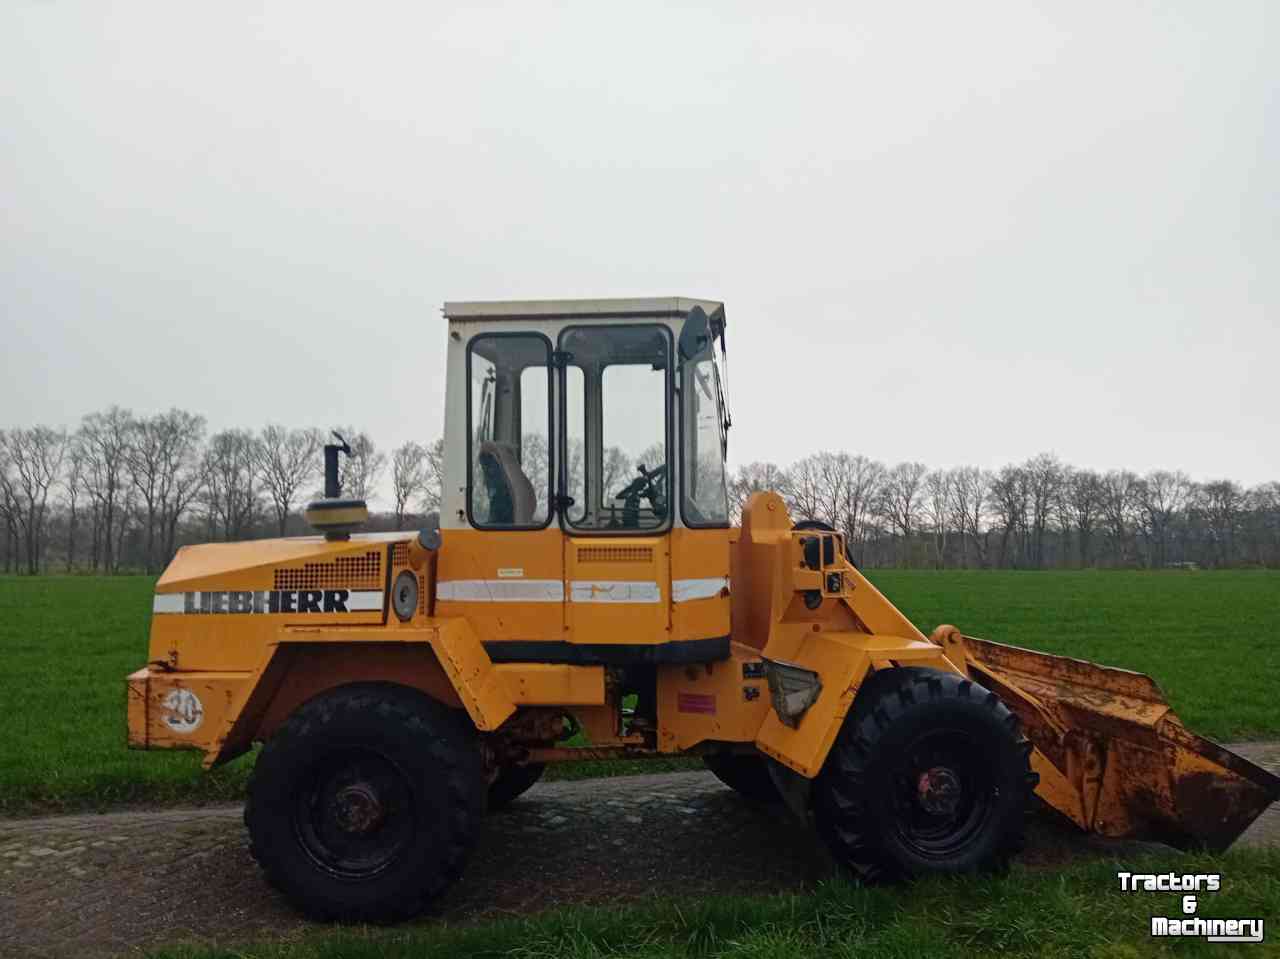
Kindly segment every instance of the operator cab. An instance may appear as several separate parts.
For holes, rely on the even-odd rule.
[[[725,470],[727,415],[723,384],[725,311],[719,302],[678,298],[448,303],[448,377],[445,414],[445,474],[440,523],[444,544],[439,554],[433,611],[441,617],[466,617],[493,660],[629,666],[712,661],[729,655],[729,518]]]
[[[446,414],[447,481],[442,522],[444,528],[537,529],[555,522],[571,534],[646,534],[677,528],[725,527],[729,523],[725,467],[728,419],[723,388],[724,310],[717,302],[674,300],[446,304],[454,353],[461,346],[467,389],[465,409]]]

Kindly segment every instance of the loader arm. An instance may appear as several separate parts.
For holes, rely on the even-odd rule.
[[[1018,718],[1033,747],[1030,766],[1039,776],[1036,795],[1079,827],[1105,836],[1156,840],[1181,848],[1226,849],[1280,794],[1280,778],[1184,727],[1153,680],[1143,674],[965,636],[953,626],[939,626],[928,639],[845,558],[839,534],[795,531],[780,496],[757,492],[748,502],[733,555],[734,638],[760,649],[765,660],[809,673],[820,692],[802,714],[787,722],[777,707],[766,715],[755,740],[759,750],[805,778],[816,777],[869,672],[916,666],[960,674],[996,694]],[[811,536],[823,539],[815,550]]]

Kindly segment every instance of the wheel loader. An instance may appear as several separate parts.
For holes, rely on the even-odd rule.
[[[182,548],[155,585],[148,665],[127,677],[128,742],[132,747],[200,749],[209,768],[261,745],[244,809],[252,851],[269,880],[303,911],[325,918],[389,921],[417,914],[458,878],[488,810],[512,802],[553,762],[690,755],[747,798],[779,802],[811,824],[839,863],[867,882],[1000,868],[1016,853],[1032,797],[1089,833],[1160,840],[1178,847],[1226,848],[1280,793],[1280,779],[1184,727],[1148,676],[971,637],[947,624],[923,635],[854,567],[840,531],[793,518],[777,492],[755,492],[732,524],[726,489],[725,313],[721,303],[685,298],[446,303],[445,471],[441,509],[416,532],[360,533],[368,507],[341,494],[339,442],[325,449],[325,493],[305,510],[316,535]],[[806,408],[839,424],[844,398],[815,382]]]

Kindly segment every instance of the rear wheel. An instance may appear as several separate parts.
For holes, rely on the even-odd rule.
[[[539,781],[545,769],[545,764],[530,763],[525,765],[504,766],[488,789],[488,807],[490,811],[504,808]]]
[[[961,676],[925,669],[890,669],[868,677],[814,787],[814,810],[818,828],[837,860],[865,880],[905,878],[934,873],[974,872],[1002,868],[1020,846],[1026,809],[1038,778],[1029,768],[1030,744],[1020,733],[1018,721],[993,693]]]
[[[703,757],[705,765],[723,783],[748,798],[759,802],[770,803],[779,802],[781,797],[769,773],[766,759],[760,755],[746,754],[711,754]]]
[[[382,684],[360,684],[324,694],[299,708],[266,743],[255,767],[245,814],[253,854],[270,881],[304,912],[320,918],[367,921],[399,920],[417,914],[455,880],[476,837],[484,805],[480,752],[471,727],[457,713],[413,690]]]

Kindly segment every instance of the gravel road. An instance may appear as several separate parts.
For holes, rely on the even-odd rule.
[[[463,879],[439,905],[433,916],[456,920],[537,911],[566,903],[602,903],[676,890],[686,895],[726,892],[766,893],[800,888],[831,874],[833,865],[814,839],[777,810],[748,803],[703,771],[538,785],[508,809],[491,815]],[[252,939],[294,939],[312,927],[263,882],[247,852],[240,805],[0,820],[0,954],[7,956],[97,956],[179,941],[234,945]],[[1024,860],[1049,866],[1070,857],[1117,850],[1115,845],[1081,838],[1045,821],[1034,828]],[[1241,841],[1280,846],[1280,807],[1272,806]],[[1280,744],[1252,744],[1234,747],[1273,769],[1280,769]]]

